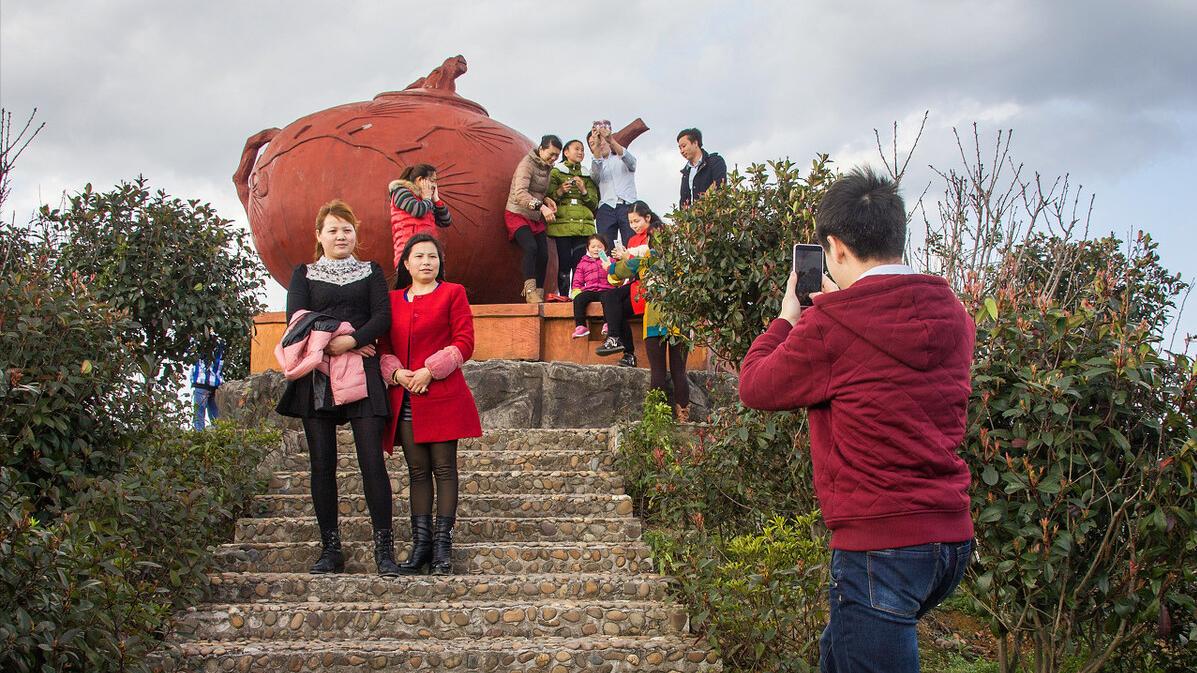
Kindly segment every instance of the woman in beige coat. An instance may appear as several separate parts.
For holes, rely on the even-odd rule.
[[[547,265],[547,249],[546,224],[554,221],[557,207],[554,201],[547,197],[552,167],[562,152],[562,142],[556,135],[544,135],[538,147],[529,152],[519,163],[513,175],[505,212],[505,222],[510,239],[515,241],[523,251],[522,269],[524,278],[523,295],[528,303],[543,303],[543,282]]]

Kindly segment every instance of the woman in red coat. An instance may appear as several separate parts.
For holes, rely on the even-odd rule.
[[[444,282],[443,247],[430,234],[417,234],[408,240],[397,266],[396,289],[390,293],[392,319],[389,334],[381,342],[384,354],[383,374],[390,386],[391,415],[383,446],[389,453],[396,444],[402,446],[409,472],[413,549],[406,562],[400,565],[402,574],[421,574],[429,564],[433,574],[444,575],[451,573],[451,543],[458,499],[457,442],[460,438],[481,436],[480,418],[460,366],[473,355],[474,339],[472,314],[463,285]],[[434,481],[437,498],[435,529],[432,514]]]

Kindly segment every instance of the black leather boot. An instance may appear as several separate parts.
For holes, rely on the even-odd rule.
[[[433,575],[452,575],[452,532],[455,522],[455,517],[436,516],[436,526],[433,537],[431,569]]]
[[[393,534],[392,529],[374,529],[374,555],[379,576],[395,577],[401,574],[401,569],[394,559],[393,540]]]
[[[426,574],[432,557],[432,515],[415,515],[411,517],[412,533],[412,550],[406,561],[399,565],[401,574],[408,575]]]
[[[344,571],[345,559],[342,549],[341,538],[337,529],[321,530],[321,540],[322,548],[321,555],[310,569],[310,574],[318,574],[339,573]]]

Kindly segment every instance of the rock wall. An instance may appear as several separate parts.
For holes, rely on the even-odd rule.
[[[467,362],[463,370],[476,401],[484,428],[605,428],[638,418],[649,386],[649,370],[605,365],[582,365],[570,363],[490,360],[482,362]],[[290,429],[300,429],[299,420],[281,417],[272,410],[287,383],[279,372],[268,371],[239,381],[226,382],[219,390],[217,398],[222,414],[227,418],[250,424],[268,422]],[[735,401],[737,380],[729,374],[690,372],[688,376],[691,389],[691,421],[705,421],[711,409]]]

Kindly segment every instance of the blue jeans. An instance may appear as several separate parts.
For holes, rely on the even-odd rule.
[[[606,238],[609,245],[614,246],[617,233],[625,246],[632,236],[633,232],[628,222],[628,204],[624,203],[613,207],[609,205],[601,205],[596,213],[596,228],[598,233]]]
[[[197,387],[193,389],[193,403],[194,415],[193,426],[195,430],[200,431],[205,430],[205,412],[210,421],[216,421],[219,415],[216,399],[216,391],[204,388]]]
[[[973,548],[972,541],[954,543],[934,543],[908,547],[862,552],[833,550],[829,590],[830,620],[820,639],[820,670],[824,673],[864,673],[869,672],[916,673],[920,670],[916,625],[921,617],[952,594],[960,582],[969,563]]]

